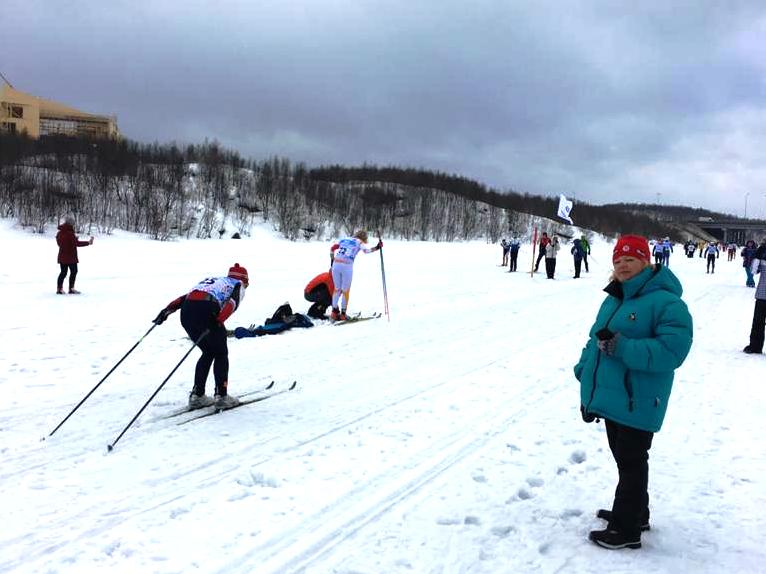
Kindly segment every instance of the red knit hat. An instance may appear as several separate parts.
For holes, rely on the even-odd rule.
[[[625,235],[620,237],[613,251],[613,263],[619,258],[624,256],[628,256],[644,260],[650,262],[650,251],[647,239],[641,236],[633,235]]]
[[[237,279],[243,282],[247,287],[249,283],[249,279],[247,270],[243,267],[242,267],[236,262],[233,267],[229,268],[228,277]]]

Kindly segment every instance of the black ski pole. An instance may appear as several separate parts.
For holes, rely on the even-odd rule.
[[[153,324],[152,326],[109,371],[95,386],[71,411],[50,433],[48,437],[52,436],[79,408],[98,388],[111,374],[133,351],[158,324]],[[41,439],[45,440],[46,436]]]
[[[111,452],[119,440],[132,425],[163,387],[192,351],[199,343],[209,333],[209,329],[204,331],[200,337],[193,344],[178,363],[149,398],[146,402],[112,443],[108,445],[108,451]]]

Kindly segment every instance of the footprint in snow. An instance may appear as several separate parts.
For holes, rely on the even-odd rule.
[[[479,518],[475,516],[466,516],[464,519],[463,523],[467,525],[480,525],[480,522],[481,523]]]
[[[508,525],[506,526],[496,526],[491,528],[490,531],[493,535],[500,538],[504,538],[508,536],[517,529],[513,526]]]
[[[586,461],[587,457],[585,452],[581,450],[576,450],[571,454],[569,458],[570,462],[576,464],[580,464]]]
[[[566,509],[560,514],[560,518],[565,519],[582,516],[581,515],[583,514],[583,510],[579,509]]]
[[[544,480],[538,477],[531,477],[526,479],[526,482],[532,487],[540,487],[544,484]]]
[[[520,488],[517,492],[516,496],[521,500],[527,500],[533,498],[535,495],[531,492],[527,490],[524,488]]]

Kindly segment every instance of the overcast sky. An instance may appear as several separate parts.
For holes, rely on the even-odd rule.
[[[762,0],[521,1],[505,0],[3,0],[0,36],[0,71],[21,91],[56,100],[90,112],[116,114],[122,133],[134,140],[185,143],[214,139],[256,160],[278,155],[313,166],[327,163],[395,165],[439,170],[471,177],[493,187],[545,195],[563,194],[592,203],[623,201],[676,203],[742,214],[766,218],[766,2]]]

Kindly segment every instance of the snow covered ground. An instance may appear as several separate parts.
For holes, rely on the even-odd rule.
[[[55,296],[56,248],[52,235],[32,235],[1,220],[0,311],[4,335],[0,353],[0,502],[0,571],[18,573],[151,572],[333,573],[700,572],[766,572],[766,445],[763,440],[766,357],[744,355],[754,302],[740,263],[720,259],[715,275],[706,275],[703,260],[675,253],[670,265],[680,278],[696,325],[691,354],[677,375],[668,415],[650,453],[652,528],[639,551],[606,551],[587,542],[587,531],[604,526],[593,514],[611,503],[616,477],[603,426],[580,421],[578,384],[571,373],[603,295],[610,268],[611,245],[595,241],[590,273],[575,281],[567,245],[561,253],[556,281],[500,268],[501,247],[478,242],[449,244],[386,241],[384,249],[391,317],[339,327],[327,325],[254,339],[230,340],[230,392],[235,395],[257,390],[273,380],[280,389],[297,380],[298,389],[222,414],[179,425],[187,417],[159,418],[185,404],[198,352],[193,352],[110,454],[107,447],[190,347],[176,315],[154,330],[54,436],[41,441],[147,330],[159,309],[207,275],[224,273],[236,261],[249,268],[252,283],[242,306],[227,323],[228,328],[260,324],[285,300],[304,313],[303,286],[328,264],[328,243],[290,243],[259,227],[251,239],[155,242],[118,231],[80,250],[79,296]],[[383,309],[379,256],[358,256],[350,309],[367,313]],[[530,247],[523,247],[519,267],[529,269]]]

